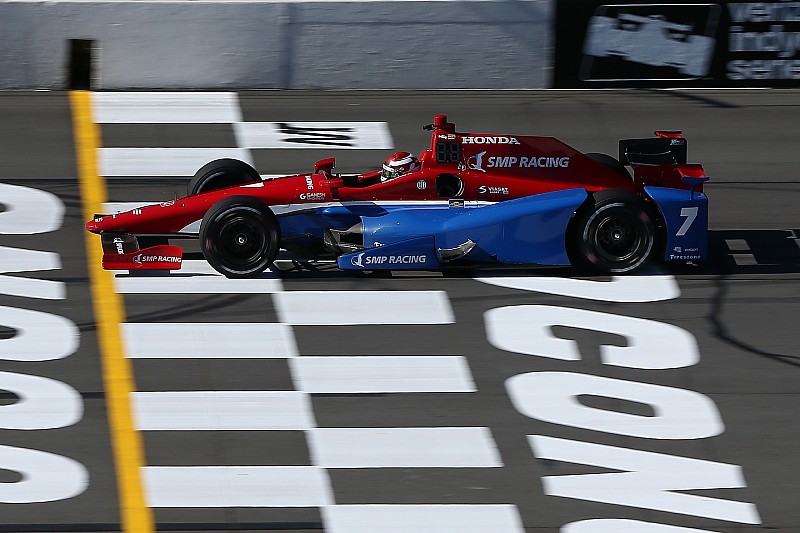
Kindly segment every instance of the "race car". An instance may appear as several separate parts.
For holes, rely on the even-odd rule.
[[[703,261],[707,254],[708,201],[702,186],[707,179],[700,164],[686,164],[687,144],[680,131],[657,131],[654,138],[620,140],[618,157],[595,153],[582,153],[554,137],[459,132],[444,114],[422,128],[432,132],[430,146],[416,157],[406,152],[394,154],[380,169],[362,174],[334,174],[335,158],[318,160],[312,172],[275,178],[262,178],[252,166],[233,158],[213,161],[200,168],[188,184],[188,196],[115,214],[97,214],[85,225],[88,231],[101,235],[104,269],[169,270],[181,268],[183,249],[170,241],[198,238],[202,255],[215,270],[230,278],[256,277],[271,266],[281,248],[306,260],[335,259],[340,270],[436,270],[454,267],[492,267],[522,265],[577,266],[602,273],[636,272],[651,261]]]
[[[616,56],[629,61],[659,67],[671,67],[688,76],[699,77],[707,74],[714,49],[715,41],[712,37],[692,34],[692,26],[687,24],[678,24],[670,22],[662,15],[639,16],[622,12],[617,18],[602,16],[595,16],[590,20],[583,52],[587,56],[601,57]]]

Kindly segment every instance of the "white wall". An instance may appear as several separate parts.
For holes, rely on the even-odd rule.
[[[99,47],[97,89],[164,88],[535,88],[548,87],[552,50],[551,20],[553,11],[550,0],[396,1],[347,2],[331,1],[136,1],[22,1],[0,1],[0,88],[67,88],[68,39],[94,39]]]

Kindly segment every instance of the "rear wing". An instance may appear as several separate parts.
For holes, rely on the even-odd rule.
[[[640,139],[624,139],[619,141],[619,161],[624,165],[636,166],[641,165],[654,166],[652,165],[687,164],[687,141],[682,135],[682,131],[673,131],[659,130],[654,132],[657,137]]]

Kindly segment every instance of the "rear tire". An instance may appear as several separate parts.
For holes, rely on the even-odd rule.
[[[643,203],[635,194],[625,190],[609,189],[594,193],[579,211],[571,233],[573,262],[597,272],[613,274],[632,272],[644,266],[652,257],[655,246],[655,223]]]
[[[201,251],[208,262],[214,269],[229,278],[244,278],[256,276],[265,270],[275,259],[279,250],[280,228],[275,216],[267,206],[254,198],[238,196],[223,199],[212,206],[202,219],[199,235]]]
[[[211,161],[199,169],[192,178],[187,188],[188,194],[192,195],[233,186],[260,182],[261,178],[257,171],[247,163],[236,159],[226,158]]]
[[[627,168],[617,159],[609,155],[601,153],[586,153],[585,155],[595,161],[626,177],[632,181],[633,179]]]

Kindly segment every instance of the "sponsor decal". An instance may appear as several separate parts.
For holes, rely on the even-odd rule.
[[[438,134],[438,136],[436,136],[440,139],[447,140],[455,140],[456,137],[455,134]]]
[[[465,205],[465,201],[460,199],[450,199],[448,202],[448,207],[453,208],[463,208]]]
[[[614,3],[601,0],[556,0],[556,34],[553,84],[556,88],[579,87],[668,87],[677,82],[706,87],[733,86],[797,86],[800,79],[800,20],[798,2],[789,0],[760,2],[731,0],[723,2],[706,2]]]
[[[142,210],[139,208],[135,208],[137,209],[133,209],[132,212],[133,215],[140,215],[142,214]]]
[[[325,200],[325,193],[321,192],[315,192],[311,193],[303,193],[299,195],[299,199],[301,200],[316,201],[320,201]]]
[[[310,175],[306,175],[305,178],[306,185],[308,190],[314,190],[314,184],[312,179]]]
[[[122,238],[116,237],[113,240],[113,242],[116,247],[117,253],[120,254],[124,254],[124,250],[123,245],[124,242]]]
[[[681,255],[670,254],[669,259],[672,260],[700,260],[702,256],[698,255],[693,255],[679,254]]]
[[[508,195],[510,190],[506,187],[497,187],[481,185],[478,190],[478,194],[495,194]]]
[[[465,136],[461,138],[463,144],[497,144],[520,145],[520,143],[517,138],[504,136]]]
[[[570,162],[570,157],[523,156],[521,157],[511,156],[491,156],[486,158],[485,167],[488,168],[565,168],[569,166]],[[484,157],[487,151],[482,151],[469,157],[467,161],[467,168],[474,171],[487,172],[484,168]]]
[[[679,246],[675,246],[673,250],[676,254],[686,253],[699,252],[699,248],[695,247],[687,248],[683,248]]]
[[[153,262],[155,262],[182,263],[182,257],[157,255],[138,254],[134,256],[133,261],[138,264]]]
[[[175,204],[175,200],[173,199],[174,200],[169,200],[161,203],[160,206],[163,207],[169,207],[174,205]]]
[[[355,256],[351,258],[351,264],[356,267],[363,268],[363,259],[364,253],[360,253]]]
[[[678,70],[678,77],[699,77],[708,73],[716,40],[708,36],[693,34],[693,25],[670,21],[666,15],[650,13],[637,14],[621,10],[615,14],[607,12],[603,6],[589,21],[583,52],[589,63],[592,58],[602,58],[615,57],[631,63],[637,63],[654,67],[663,67]],[[583,65],[590,69],[592,65]]]
[[[368,268],[369,266],[398,265],[402,264],[406,265],[423,264],[427,263],[427,256],[410,254],[394,255],[368,256],[364,258],[365,254],[362,252],[351,258],[351,265],[361,268]]]
[[[481,151],[475,155],[468,158],[467,163],[467,169],[474,170],[482,172],[486,172],[482,167],[482,159],[486,152],[487,151]]]
[[[565,168],[569,166],[570,162],[570,157],[540,157],[532,156],[528,157],[502,156],[493,156],[487,158],[486,167],[489,168]]]
[[[427,187],[427,182],[424,180],[419,180],[416,184],[417,189],[421,190],[425,190]]]

